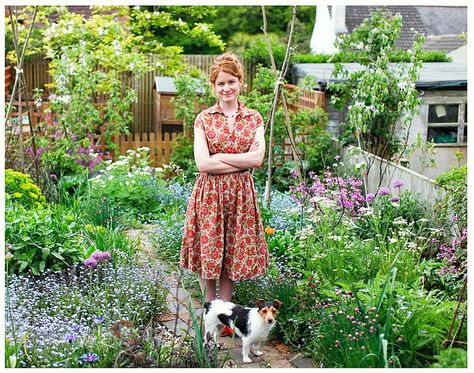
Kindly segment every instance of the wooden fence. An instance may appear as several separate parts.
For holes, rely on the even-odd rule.
[[[152,132],[150,133],[134,133],[127,136],[122,135],[115,141],[119,148],[119,153],[122,155],[126,155],[127,150],[131,149],[135,150],[141,147],[148,147],[150,150],[150,159],[152,160],[155,167],[170,163],[170,158],[174,144],[176,143],[177,133],[172,133],[156,134]]]
[[[138,102],[131,107],[134,114],[134,122],[130,129],[130,135],[117,137],[115,141],[119,148],[120,154],[126,154],[127,149],[135,149],[146,146],[150,149],[151,157],[154,161],[155,166],[160,166],[169,162],[173,146],[176,141],[176,134],[165,133],[161,134],[155,132],[153,120],[154,101],[153,97],[154,83],[154,78],[159,75],[159,70],[147,72],[140,80],[129,76],[125,78],[130,86],[137,90]],[[32,95],[34,88],[44,88],[44,97],[46,100],[49,95],[47,84],[52,82],[48,70],[49,60],[34,55],[31,60],[26,63],[24,69],[25,79]],[[296,103],[290,104],[289,108],[294,110],[301,108],[314,109],[318,107],[325,108],[325,95],[321,92],[303,92]],[[216,55],[183,55],[184,62],[196,67],[207,73],[212,65]],[[35,110],[34,104],[31,100],[28,105],[24,105],[22,112],[29,115],[33,128],[37,126],[39,119],[43,114],[45,105],[50,103],[44,102],[40,110]],[[246,61],[245,70],[247,74],[246,81],[249,86],[255,75],[255,67]],[[288,140],[282,145],[284,153],[283,159],[291,159],[291,148]],[[24,136],[29,136],[29,124],[24,122],[22,117],[22,132]],[[149,61],[153,64],[158,62],[158,56],[151,56]],[[299,88],[293,85],[287,85],[286,88],[291,91]]]
[[[134,115],[134,121],[130,128],[130,132],[135,133],[149,133],[154,131],[153,115],[154,105],[153,95],[154,87],[154,77],[163,75],[157,68],[144,74],[140,79],[125,75],[121,78],[127,85],[136,90],[138,99],[137,103],[133,104],[131,110]],[[27,87],[29,91],[28,95],[31,100],[35,88],[39,88],[44,90],[44,99],[47,99],[50,93],[47,85],[52,82],[49,72],[49,60],[37,55],[25,62],[24,71]],[[217,55],[182,55],[183,62],[195,67],[206,73],[207,75]],[[245,80],[250,89],[256,72],[256,66],[250,61],[244,61],[244,68],[246,75]],[[155,67],[160,58],[158,55],[150,55],[149,60],[151,65]]]

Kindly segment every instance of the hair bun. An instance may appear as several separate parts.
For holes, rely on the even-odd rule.
[[[242,64],[237,56],[231,53],[225,53],[218,56],[214,61],[214,63],[210,70],[210,79],[211,83],[214,83],[216,79],[219,72],[222,71],[228,73],[237,77],[242,84],[244,77]]]

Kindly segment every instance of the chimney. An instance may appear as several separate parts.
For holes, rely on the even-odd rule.
[[[316,11],[316,18],[314,27],[312,35],[310,41],[310,48],[312,53],[317,54],[331,54],[337,52],[337,51],[334,45],[336,35],[334,31],[334,26],[329,13],[328,6],[324,5],[318,5]]]
[[[332,19],[336,35],[342,33],[347,33],[348,31],[346,24],[346,6],[332,6]]]

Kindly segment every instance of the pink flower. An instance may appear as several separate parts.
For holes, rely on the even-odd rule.
[[[91,256],[89,257],[98,262],[103,261],[110,260],[111,258],[111,254],[108,252],[96,251],[91,254]]]
[[[381,187],[378,192],[381,196],[382,196],[390,194],[390,190],[386,187]]]
[[[83,263],[85,267],[90,267],[88,266],[95,268],[97,266],[97,262],[94,258],[90,257],[87,259],[86,259]]]
[[[375,199],[375,195],[371,193],[370,193],[366,195],[366,200],[369,204],[371,202]]]
[[[403,181],[399,179],[395,179],[392,184],[394,188],[401,188],[404,184],[404,182]]]
[[[393,196],[391,199],[392,202],[399,202],[400,201],[400,197],[396,196]]]

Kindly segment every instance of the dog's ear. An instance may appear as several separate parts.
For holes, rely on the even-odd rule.
[[[256,304],[259,309],[260,309],[264,306],[265,302],[263,299],[261,299],[257,301]]]
[[[273,302],[273,306],[275,309],[279,309],[283,304],[282,302],[278,300],[274,300]]]

